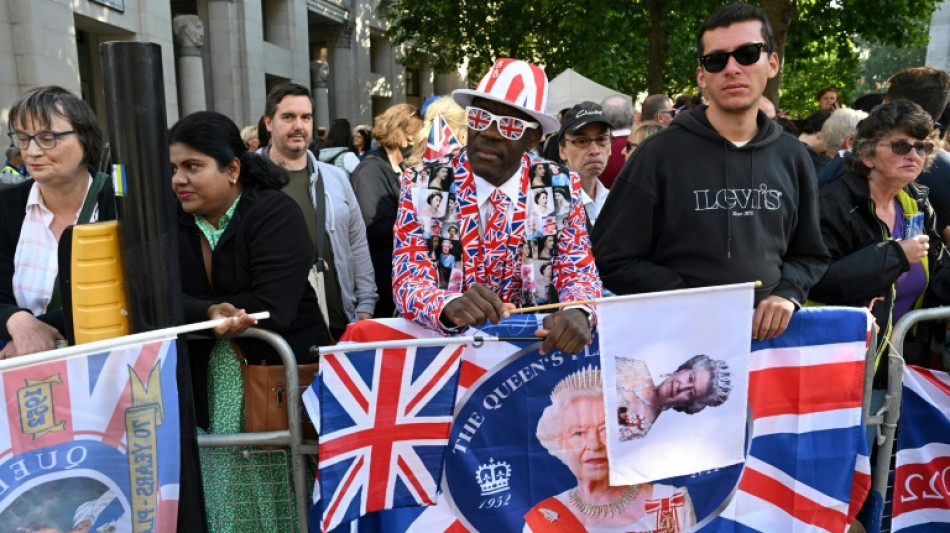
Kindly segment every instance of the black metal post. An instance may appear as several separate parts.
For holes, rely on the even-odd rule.
[[[177,325],[183,323],[182,294],[178,260],[177,229],[177,200],[171,191],[161,47],[155,43],[137,42],[110,42],[100,45],[106,104],[113,162],[124,166],[125,184],[123,195],[117,197],[122,235],[122,247],[133,332],[139,332]],[[206,531],[205,511],[197,443],[190,367],[186,343],[178,340],[178,381],[181,435],[181,473],[179,498],[178,531]]]

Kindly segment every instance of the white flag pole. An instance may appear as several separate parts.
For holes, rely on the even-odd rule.
[[[223,318],[150,331],[109,339],[87,343],[8,359],[0,360],[0,372],[35,364],[49,362],[92,353],[108,351],[117,347],[134,344],[143,344],[177,336],[183,334],[208,329],[212,329],[225,322],[229,318]],[[269,312],[249,314],[259,321],[269,318]]]

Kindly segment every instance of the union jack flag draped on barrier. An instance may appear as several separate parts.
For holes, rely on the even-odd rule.
[[[826,531],[840,533],[853,521],[870,487],[870,475],[861,415],[865,355],[868,339],[868,317],[862,310],[825,308],[803,310],[795,314],[786,334],[769,342],[753,341],[749,395],[753,418],[748,455],[743,465],[662,481],[669,485],[688,488],[699,521],[697,531],[724,533],[755,531]],[[481,498],[471,472],[449,452],[442,487],[433,505],[422,508],[395,509],[368,515],[359,521],[358,531],[485,532],[521,531],[524,511],[546,494],[554,493],[576,481],[548,473],[546,468],[525,469],[509,459],[512,469],[521,469],[510,478],[546,477],[531,481],[523,493]],[[493,374],[518,365],[516,355],[529,344],[501,342],[465,350],[459,376],[456,418],[452,437],[464,432],[466,403]],[[358,341],[381,340],[376,333],[404,338],[426,337],[430,333],[408,322],[395,319],[383,321],[361,321],[356,329]],[[484,334],[523,336],[537,324],[538,317],[517,317],[498,326],[484,327]],[[502,416],[511,421],[504,433],[529,425],[532,434],[536,421],[513,411]],[[539,457],[546,454],[535,441],[511,456]],[[507,400],[514,408],[532,405],[534,391],[521,400]],[[479,435],[466,442],[453,437],[451,448],[476,446]],[[339,484],[320,472],[324,493]],[[578,360],[578,364],[590,364],[596,351],[596,345]],[[559,461],[546,457],[552,471],[563,466]],[[394,477],[387,470],[385,480]]]
[[[320,435],[319,458],[320,499],[323,503],[319,526],[325,531],[366,513],[399,507],[433,504],[440,475],[443,451],[447,442],[462,350],[461,344],[443,347],[397,348],[326,354],[322,356],[319,380],[307,392],[306,401],[311,412],[319,412],[317,430]],[[378,324],[370,334],[388,339],[406,338],[400,331]]]
[[[898,447],[893,496],[892,530],[910,533],[950,532],[950,439],[950,374],[911,366],[903,368],[903,384]]]
[[[26,531],[153,532],[174,532],[177,520],[180,449],[176,373],[177,360],[175,339],[121,346],[106,352],[97,352],[5,370],[0,381],[0,394],[5,400],[5,408],[0,414],[0,532]]]
[[[461,146],[441,113],[437,113],[431,124],[423,157],[424,162],[434,161],[450,153],[459,150]]]

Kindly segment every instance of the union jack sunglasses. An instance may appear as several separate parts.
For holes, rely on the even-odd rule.
[[[519,140],[524,134],[527,129],[539,127],[539,123],[525,120],[516,117],[496,115],[484,109],[473,106],[466,107],[467,115],[468,127],[476,131],[484,131],[490,126],[492,122],[496,122],[499,133],[506,139],[514,141]]]

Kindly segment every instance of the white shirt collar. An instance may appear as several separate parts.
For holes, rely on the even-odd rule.
[[[625,128],[621,129],[618,129],[614,130],[613,129],[611,133],[613,137],[627,136],[631,133],[631,129],[629,128]]]
[[[599,213],[606,201],[609,191],[599,180],[595,180],[595,199],[591,198],[582,187],[580,191],[581,193],[581,200],[588,213],[588,216],[592,225],[594,224],[599,214]]]

